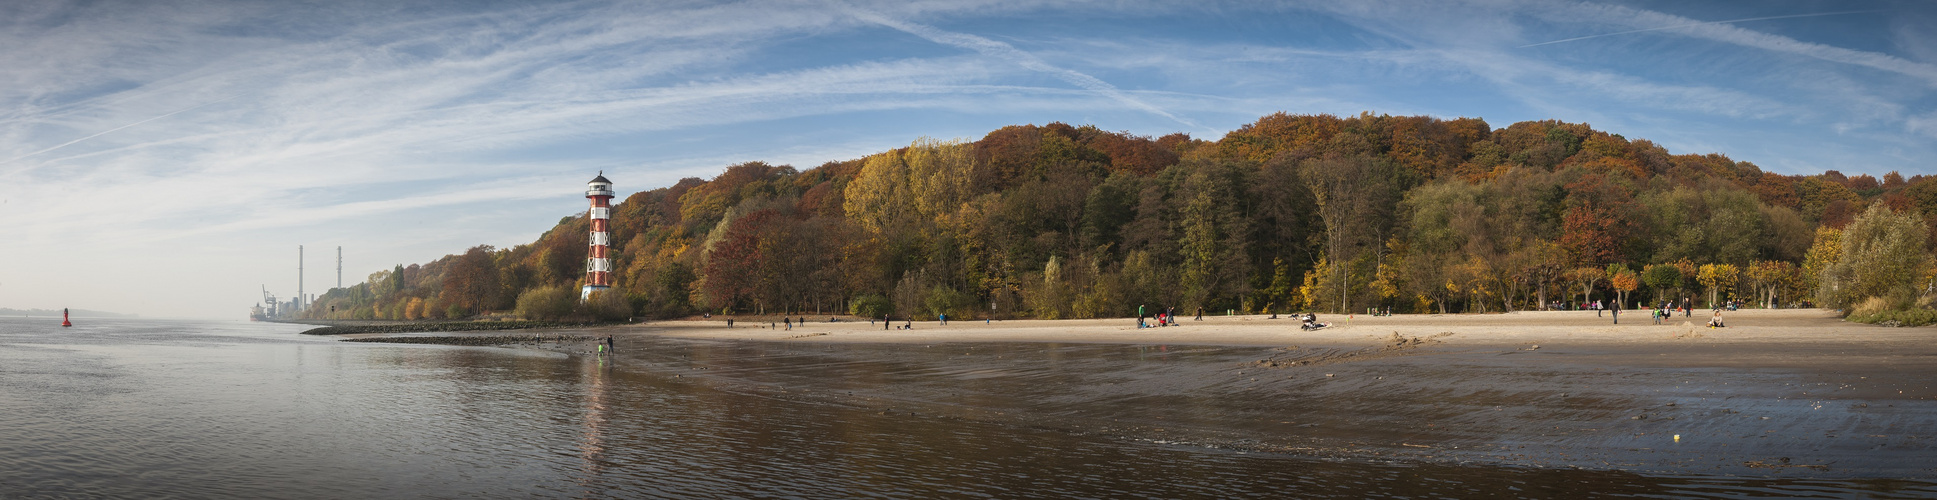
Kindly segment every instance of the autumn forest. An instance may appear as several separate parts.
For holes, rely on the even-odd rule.
[[[508,249],[483,246],[421,264],[401,265],[321,296],[305,315],[349,319],[520,317],[539,319],[675,318],[701,314],[847,314],[904,317],[1084,318],[1134,316],[1140,306],[1243,313],[1389,310],[1399,313],[1486,313],[1616,301],[1629,308],[1688,298],[1698,307],[1826,307],[1856,312],[1852,319],[1929,323],[1932,223],[1937,221],[1937,176],[1779,175],[1720,154],[1672,154],[1655,143],[1555,121],[1521,122],[1497,130],[1483,120],[1364,114],[1351,117],[1278,113],[1209,141],[1178,134],[1154,138],[1055,123],[1004,127],[974,141],[917,140],[906,147],[805,169],[754,162],[731,166],[712,180],[694,178],[624,197],[611,219],[617,287],[581,305],[577,291],[585,272],[589,225],[584,213],[565,218],[535,241]]]

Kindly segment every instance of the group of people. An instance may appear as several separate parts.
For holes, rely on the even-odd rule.
[[[1146,313],[1145,307],[1140,305],[1138,309],[1137,323],[1138,329],[1145,328],[1168,326],[1176,326],[1175,312],[1175,307],[1167,307],[1158,312],[1153,315]],[[1146,318],[1154,319],[1154,324],[1146,322]],[[1201,309],[1199,319],[1201,320]]]
[[[1306,331],[1315,330],[1329,326],[1329,323],[1319,323],[1315,313],[1309,313],[1309,312],[1302,315],[1301,320],[1301,329]]]
[[[784,316],[781,322],[777,323],[770,323],[770,328],[777,329],[791,330],[796,326],[804,326],[806,322],[806,317],[794,318],[790,316]],[[730,328],[734,325],[735,319],[729,316],[725,321],[727,326]],[[830,317],[828,321],[830,323],[839,321],[836,317]],[[703,317],[710,318],[710,313],[702,315]]]
[[[1692,317],[1693,300],[1685,297],[1679,301],[1669,300],[1659,302],[1651,312],[1654,324],[1660,325],[1666,320],[1673,317],[1676,312],[1682,313],[1684,317]],[[1723,318],[1723,309],[1735,310],[1735,305],[1732,301],[1725,306],[1714,309],[1706,325],[1712,328],[1726,327]]]

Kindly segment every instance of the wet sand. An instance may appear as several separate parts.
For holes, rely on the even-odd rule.
[[[1591,312],[1355,317],[1320,315],[1335,327],[1304,333],[1293,320],[1258,316],[1187,318],[1177,327],[1136,329],[1134,320],[916,322],[913,331],[889,330],[864,322],[811,323],[791,330],[724,326],[723,321],[674,321],[560,332],[616,337],[613,364],[780,398],[868,408],[908,418],[966,419],[1156,443],[1334,459],[1601,469],[1657,474],[1715,474],[1794,478],[1937,478],[1937,328],[1889,328],[1847,323],[1820,309],[1727,312],[1728,328],[1704,328],[1706,313],[1654,325],[1645,313],[1623,315],[1620,326]],[[552,348],[592,354],[590,343]]]

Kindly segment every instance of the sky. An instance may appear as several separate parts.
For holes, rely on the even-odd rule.
[[[164,317],[243,319],[265,289],[286,299],[298,288],[298,245],[306,248],[304,291],[318,295],[337,284],[336,249],[341,246],[344,286],[397,264],[422,263],[481,244],[505,247],[529,242],[563,218],[585,210],[584,183],[603,171],[623,197],[754,160],[807,168],[907,145],[921,137],[976,139],[1001,125],[1060,122],[1151,136],[1180,132],[1209,141],[1272,112],[1480,117],[1498,129],[1518,121],[1556,119],[1655,142],[1675,153],[1721,153],[1777,173],[1937,174],[1937,1],[1558,2],[1506,0],[1447,1],[1183,2],[947,0],[941,1],[612,2],[220,1],[187,2],[14,0],[0,7],[0,307],[92,309]]]

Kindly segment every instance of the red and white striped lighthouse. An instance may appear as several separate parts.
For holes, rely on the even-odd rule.
[[[612,268],[609,253],[610,238],[609,234],[610,202],[614,195],[610,181],[601,174],[589,182],[586,197],[592,201],[588,215],[591,223],[590,246],[587,262],[587,273],[581,295],[581,300],[588,299],[592,293],[610,289],[612,285]]]

